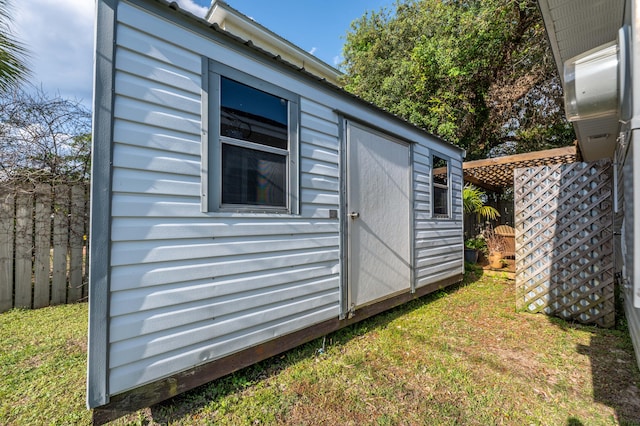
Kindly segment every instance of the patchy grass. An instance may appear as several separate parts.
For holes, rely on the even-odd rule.
[[[63,424],[90,424],[91,417],[85,406],[86,345],[87,323],[87,304],[72,304],[33,310],[13,310],[0,315],[0,424],[18,425]]]
[[[628,333],[625,329],[605,330],[514,311],[514,283],[502,279],[468,276],[466,284],[441,291],[327,336],[157,405],[117,420],[113,424],[227,425],[274,424],[294,425],[309,424],[373,425],[422,424],[595,425],[640,424],[640,378]],[[14,424],[37,423],[89,423],[90,415],[84,408],[84,356],[82,339],[85,327],[86,306],[74,305],[35,311],[15,311],[0,315],[0,339],[10,342],[11,349],[0,356],[3,377],[10,377],[0,391],[0,418]]]

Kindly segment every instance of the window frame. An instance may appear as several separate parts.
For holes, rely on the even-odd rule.
[[[299,214],[299,141],[300,99],[299,95],[275,84],[220,63],[211,59],[203,58],[203,83],[202,103],[203,111],[202,158],[203,162],[202,173],[202,212],[258,213]],[[251,88],[287,100],[288,132],[288,149],[282,149],[220,134],[221,120],[221,77],[238,82]],[[222,204],[223,192],[222,150],[224,145],[233,146],[271,154],[281,155],[285,157],[285,173],[284,206],[248,204]]]
[[[431,185],[432,219],[451,219],[452,217],[451,181],[451,158],[437,152],[432,152],[430,156],[431,164]],[[436,161],[435,158],[437,158],[445,161],[447,170],[446,185],[435,182],[434,170],[436,169],[435,165]],[[441,189],[446,189],[446,214],[437,214],[435,211],[436,196],[435,191],[436,186]]]

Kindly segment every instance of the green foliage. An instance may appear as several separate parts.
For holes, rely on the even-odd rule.
[[[394,13],[387,10],[368,13],[353,23],[344,47],[344,88],[466,149],[470,159],[488,157],[496,148],[502,153],[523,152],[570,144],[573,139],[572,128],[565,119],[562,106],[562,88],[552,59],[541,18],[535,0],[473,0],[467,1],[408,0],[398,2]]]
[[[465,241],[465,246],[466,248],[476,250],[484,254],[488,253],[487,252],[487,243],[483,237],[481,236],[477,236],[479,237],[470,238],[466,240]]]
[[[11,9],[11,0],[0,0],[0,93],[5,92],[15,86],[28,76],[29,71],[26,65],[27,50],[22,43],[12,37],[10,25],[11,19],[10,15]]]
[[[491,206],[485,205],[486,195],[484,191],[471,184],[466,184],[463,189],[463,209],[465,213],[475,213],[480,221],[481,219],[496,220],[500,215],[498,210]]]
[[[90,424],[90,413],[85,406],[85,390],[87,315],[87,303],[66,305],[35,310],[14,310],[0,314],[0,340],[3,346],[0,352],[0,375],[2,382],[0,390],[0,423],[9,425],[64,424]]]

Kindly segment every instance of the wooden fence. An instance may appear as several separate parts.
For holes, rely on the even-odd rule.
[[[84,299],[87,295],[87,275],[88,196],[87,185],[63,185],[52,186],[42,184],[30,189],[0,189],[0,313],[13,308],[38,308],[56,304],[73,303]]]
[[[566,319],[608,327],[615,325],[614,273],[613,251],[612,204],[612,167],[608,160],[591,163],[576,163],[515,170],[516,278],[517,307],[521,309],[558,316]]]

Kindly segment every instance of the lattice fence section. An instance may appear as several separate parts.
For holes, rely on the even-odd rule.
[[[593,163],[562,164],[516,170],[514,175],[516,240],[516,282],[517,308],[533,312],[540,312],[584,323],[610,327],[615,324],[612,219],[611,163],[607,160]]]

